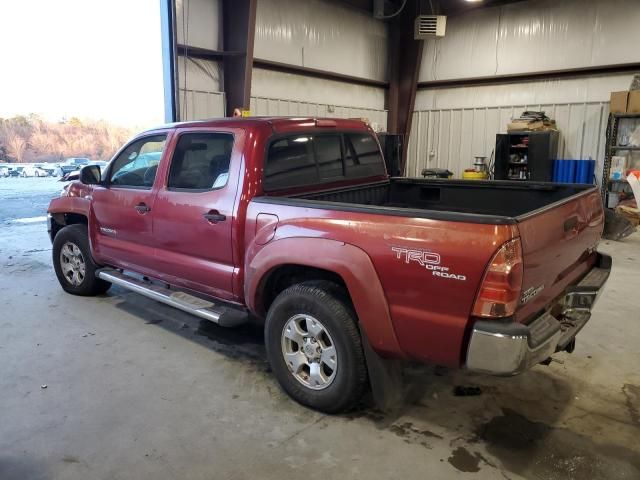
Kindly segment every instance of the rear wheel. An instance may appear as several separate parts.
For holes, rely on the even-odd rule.
[[[337,413],[352,408],[362,396],[367,386],[367,370],[355,313],[336,285],[329,282],[310,282],[295,285],[285,290],[276,298],[268,312],[265,328],[265,339],[268,356],[273,372],[284,390],[299,403],[327,413]]]
[[[64,227],[56,234],[53,244],[53,262],[56,275],[62,288],[69,293],[82,296],[93,296],[105,292],[110,288],[111,284],[95,277],[95,272],[100,266],[95,263],[91,256],[86,225],[77,224]]]

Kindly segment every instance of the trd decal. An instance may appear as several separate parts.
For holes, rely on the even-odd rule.
[[[394,253],[396,258],[406,264],[412,263],[416,263],[423,267],[427,270],[431,271],[433,276],[450,279],[465,281],[467,277],[464,275],[452,273],[448,267],[441,265],[441,256],[437,253],[428,251],[411,249],[400,247],[390,247]]]
[[[117,232],[115,229],[104,227],[100,227],[100,232],[105,235],[114,236],[118,235],[117,234]]]
[[[524,304],[528,302],[533,298],[539,294],[545,287],[544,284],[537,287],[531,287],[524,291],[521,297],[521,303]]]

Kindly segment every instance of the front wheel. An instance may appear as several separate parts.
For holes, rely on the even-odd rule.
[[[81,296],[93,296],[105,292],[110,288],[111,284],[95,277],[95,273],[99,266],[93,260],[90,250],[87,229],[86,225],[76,224],[62,228],[55,236],[52,249],[54,269],[57,277],[62,288],[68,293]]]
[[[361,398],[367,386],[367,373],[365,359],[355,313],[336,285],[329,282],[309,282],[295,285],[283,291],[275,300],[269,310],[265,325],[265,339],[268,357],[272,370],[284,390],[299,403],[327,413],[338,413],[352,408]]]

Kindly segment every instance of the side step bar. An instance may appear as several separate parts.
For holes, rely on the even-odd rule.
[[[100,279],[122,287],[144,296],[193,315],[213,322],[224,327],[234,327],[248,322],[248,313],[239,310],[222,306],[218,306],[212,302],[189,294],[185,292],[171,289],[129,276],[115,269],[105,268],[96,271],[96,276]]]

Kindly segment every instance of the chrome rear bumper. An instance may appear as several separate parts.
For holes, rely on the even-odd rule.
[[[611,256],[599,254],[598,261],[594,267],[577,285],[569,287],[555,308],[541,315],[528,325],[510,322],[478,320],[474,325],[468,346],[466,368],[474,371],[505,376],[518,374],[547,359],[554,353],[565,349],[590,318],[592,308],[601,293],[611,270]]]

